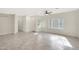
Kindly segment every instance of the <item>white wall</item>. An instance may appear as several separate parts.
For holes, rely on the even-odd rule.
[[[79,38],[79,10],[75,12],[75,16],[76,22],[75,21],[76,27],[77,36],[78,36]]]
[[[19,16],[17,15],[13,16],[15,17],[14,20],[14,33],[16,34],[18,31],[18,22]]]
[[[0,14],[0,35],[9,34],[10,33],[14,33],[14,23],[15,23],[14,19],[14,15],[4,14]]]

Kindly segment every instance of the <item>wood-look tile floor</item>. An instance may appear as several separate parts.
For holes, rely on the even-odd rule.
[[[79,39],[77,38],[70,37],[66,37],[54,34],[42,33],[28,33],[20,32],[18,33],[14,35],[15,34],[1,35],[0,38],[0,50],[78,50],[79,48]]]

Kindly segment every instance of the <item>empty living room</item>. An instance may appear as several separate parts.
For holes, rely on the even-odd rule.
[[[79,9],[77,8],[0,8],[0,50],[78,50],[79,48]]]

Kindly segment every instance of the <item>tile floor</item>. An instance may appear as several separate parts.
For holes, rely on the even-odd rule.
[[[66,37],[59,35],[54,34],[42,33],[28,33],[20,32],[18,33],[14,35],[15,34],[1,35],[0,38],[0,50],[78,50],[79,48],[79,39],[77,38],[70,37]]]

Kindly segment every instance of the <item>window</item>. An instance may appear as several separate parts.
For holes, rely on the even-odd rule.
[[[50,29],[64,29],[64,19],[62,18],[55,18],[51,20],[50,19],[48,24]]]

